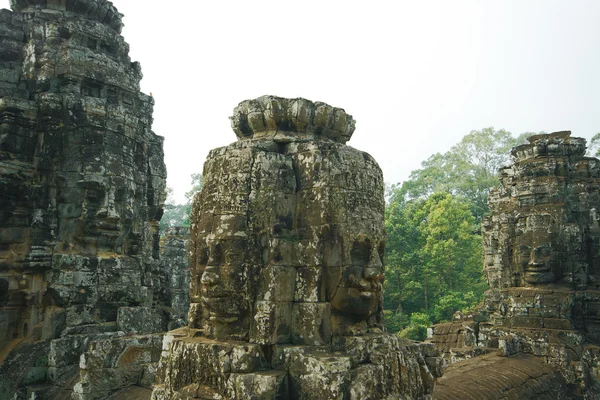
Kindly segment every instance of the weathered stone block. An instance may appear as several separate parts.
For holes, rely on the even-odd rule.
[[[227,393],[230,399],[245,398],[260,400],[281,400],[289,398],[287,378],[287,373],[280,371],[266,371],[243,374],[231,374],[227,383]]]
[[[346,391],[351,379],[351,363],[349,357],[336,357],[329,354],[321,354],[309,355],[297,354],[290,366],[290,389],[293,393],[297,393],[297,398],[304,400],[312,399],[335,400],[340,400],[346,397]]]
[[[257,301],[255,304],[255,314],[251,326],[249,339],[251,343],[266,344],[289,343],[290,339],[292,320],[292,302]]]
[[[351,371],[351,377],[349,385],[349,399],[354,400],[370,400],[383,399],[385,395],[381,382],[384,378],[384,365],[363,365]]]
[[[108,398],[111,393],[132,385],[149,385],[146,377],[144,382],[144,375],[155,369],[160,357],[162,345],[162,335],[149,335],[145,336],[121,337],[112,339],[96,340],[91,342],[88,348],[83,354],[80,361],[81,377],[74,389],[74,397],[80,399],[99,399]]]
[[[117,315],[117,323],[118,329],[127,333],[140,334],[146,334],[166,331],[168,323],[168,315],[162,310],[154,308],[142,307],[119,307]]]
[[[323,302],[327,301],[325,288],[326,284],[326,280],[323,275],[323,267],[300,267],[297,269],[296,284],[296,290],[294,294],[294,301],[299,302]]]
[[[258,296],[256,300],[276,302],[292,302],[294,299],[294,290],[296,283],[296,268],[287,266],[275,266],[268,266],[260,270]]]
[[[331,305],[328,303],[294,303],[292,310],[291,336],[292,344],[313,346],[326,345],[331,342]]]
[[[66,313],[63,308],[55,307],[48,307],[44,315],[43,325],[42,332],[42,340],[51,340],[59,337],[66,328]]]

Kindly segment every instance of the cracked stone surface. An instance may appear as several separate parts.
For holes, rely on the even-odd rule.
[[[445,356],[450,363],[459,362],[450,367],[442,385],[437,388],[434,397],[444,398],[441,393],[450,393],[466,379],[477,379],[478,369],[470,367],[480,365],[480,355],[492,352],[499,354],[485,356],[488,364],[496,357],[497,367],[490,364],[489,369],[498,368],[498,375],[507,373],[505,366],[516,362],[502,359],[525,354],[534,356],[550,365],[569,389],[567,398],[600,399],[600,304],[599,275],[600,235],[597,207],[600,202],[600,160],[585,156],[586,143],[584,139],[572,137],[569,131],[530,137],[529,143],[512,149],[513,164],[500,171],[501,185],[489,193],[490,214],[482,223],[486,275],[490,286],[482,303],[473,312],[456,314],[453,322],[433,326],[429,331],[431,341]],[[453,378],[455,368],[466,372],[462,379]],[[506,390],[516,391],[517,381],[507,383]],[[536,398],[533,394],[522,392],[519,398]],[[551,387],[544,383],[539,383],[547,389]]]
[[[150,386],[150,378],[144,380],[138,360],[159,360],[161,338],[151,335],[168,329],[169,315],[164,309],[169,306],[167,278],[159,262],[158,224],[163,212],[166,170],[163,160],[163,139],[151,131],[154,99],[140,92],[141,68],[128,55],[129,47],[121,35],[121,16],[111,2],[99,0],[11,0],[12,11],[0,9],[0,391],[16,398],[95,398],[90,393],[107,394],[133,384]],[[22,355],[33,347],[42,356],[24,361]],[[104,356],[110,367],[93,361]],[[151,323],[140,321],[140,317],[151,318]],[[149,334],[145,339],[134,335]]]
[[[383,332],[382,288],[385,241],[384,222],[384,184],[380,168],[370,155],[345,145],[354,131],[355,121],[344,110],[308,100],[266,96],[240,103],[231,119],[238,142],[211,151],[204,166],[202,190],[194,199],[191,221],[191,265],[189,326],[166,334],[153,395],[154,400],[187,398],[214,399],[421,399],[429,397],[442,368],[434,346],[405,341]]]

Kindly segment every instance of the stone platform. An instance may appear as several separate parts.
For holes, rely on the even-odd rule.
[[[465,361],[459,362],[448,367],[444,372],[444,376],[439,379],[433,394],[433,400],[505,400],[514,399],[561,400],[581,398],[572,396],[573,390],[569,388],[561,374],[549,365],[534,356],[522,354],[504,358],[494,354],[490,354]]]
[[[383,334],[336,338],[332,346],[262,345],[230,341],[224,342],[203,337],[201,331],[187,328],[182,328],[171,332],[165,338],[163,352],[157,376],[163,383],[155,386],[153,400],[160,400],[186,398],[209,399],[317,399],[322,400],[347,399],[357,400],[396,399],[421,399],[427,397],[433,389],[436,377],[441,375],[442,367],[434,346],[401,339],[393,335]]]

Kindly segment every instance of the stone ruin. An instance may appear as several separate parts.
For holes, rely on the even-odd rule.
[[[183,227],[170,227],[161,233],[160,242],[160,260],[163,270],[167,274],[167,278],[171,310],[171,315],[175,325],[184,326],[188,325],[188,312],[190,305],[189,286],[190,288],[190,259],[189,255],[190,245],[190,235],[189,228]]]
[[[354,119],[342,110],[323,103],[267,96],[239,104],[231,121],[239,141],[211,152],[204,169],[204,189],[195,197],[191,233],[183,228],[168,230],[160,239],[158,229],[165,197],[165,170],[161,138],[151,131],[153,98],[140,93],[141,69],[128,57],[128,47],[121,35],[122,15],[106,0],[11,0],[12,11],[0,9],[0,396],[12,399],[246,399],[463,399],[600,399],[600,230],[597,206],[600,202],[600,160],[585,157],[585,141],[565,132],[531,137],[530,143],[513,149],[514,164],[501,171],[501,186],[490,194],[491,216],[483,221],[485,269],[490,287],[482,304],[471,313],[457,313],[454,322],[431,327],[431,344],[414,343],[383,332],[382,304],[383,256],[385,245],[382,171],[369,155],[345,145],[354,132]],[[433,390],[445,362],[454,363]]]
[[[234,111],[232,126],[239,141],[210,153],[203,170],[204,187],[194,200],[191,222],[191,303],[188,327],[168,332],[165,340],[152,399],[417,399],[429,397],[436,377],[441,374],[441,364],[433,345],[421,345],[384,333],[382,311],[383,258],[385,245],[384,218],[384,184],[380,168],[371,156],[345,145],[354,131],[355,121],[345,111],[320,102],[264,96],[255,100],[242,102]]]
[[[12,11],[0,9],[0,393],[0,397],[13,399],[104,399],[124,387],[133,385],[150,387],[162,344],[162,332],[178,326],[171,321],[168,277],[159,261],[159,222],[164,208],[166,171],[163,161],[163,139],[151,132],[153,98],[140,92],[141,68],[128,57],[129,47],[121,35],[122,15],[106,0],[11,0]],[[134,398],[134,390],[122,398]]]
[[[344,145],[354,131],[354,120],[345,112],[322,103],[266,97],[239,105],[232,120],[239,142],[212,152],[205,167],[205,187],[196,199],[192,232],[179,228],[168,230],[159,238],[158,224],[163,212],[166,173],[163,160],[162,139],[151,131],[153,98],[140,93],[141,68],[128,57],[128,47],[121,35],[122,15],[106,0],[11,0],[12,11],[0,10],[0,377],[0,396],[12,399],[148,399],[156,376],[155,398],[194,397],[232,399],[320,398],[385,399],[429,397],[442,366],[433,345],[417,345],[383,333],[381,281],[385,235],[383,228],[383,184],[381,170],[370,156]],[[160,365],[163,334],[184,324],[190,327],[172,331],[165,338]]]
[[[585,156],[586,144],[584,139],[571,137],[569,132],[558,132],[553,134],[532,136],[527,144],[516,147],[512,152],[514,163],[500,171],[501,186],[491,191],[489,199],[490,216],[483,220],[483,240],[485,256],[485,271],[490,287],[482,304],[474,311],[466,314],[457,313],[453,322],[434,326],[430,331],[430,339],[450,362],[459,362],[450,367],[435,392],[434,399],[451,399],[472,395],[487,399],[505,399],[499,393],[512,391],[519,399],[600,399],[600,231],[598,209],[600,202],[600,160]],[[476,383],[467,388],[461,383],[468,380]]]

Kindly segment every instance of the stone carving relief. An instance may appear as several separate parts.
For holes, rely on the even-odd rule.
[[[581,289],[598,286],[599,252],[599,233],[595,206],[599,200],[600,174],[597,159],[585,157],[585,139],[571,137],[569,132],[560,132],[549,135],[531,136],[530,143],[516,147],[512,152],[514,164],[501,170],[500,175],[502,186],[493,190],[490,196],[490,216],[483,221],[484,247],[486,258],[485,268],[491,288],[526,287],[553,283],[572,288]]]
[[[203,171],[204,186],[195,199],[191,221],[191,303],[188,328],[171,332],[168,346],[164,348],[154,399],[171,399],[184,394],[204,397],[273,399],[396,398],[419,398],[431,392],[434,378],[442,372],[432,347],[420,347],[383,332],[383,258],[385,246],[383,180],[381,170],[371,156],[345,145],[354,132],[355,122],[344,110],[306,100],[266,96],[239,104],[230,120],[239,141],[210,153]],[[184,359],[192,364],[182,368],[178,365]],[[231,357],[231,366],[226,366],[227,357]]]
[[[141,67],[129,58],[129,46],[121,35],[122,16],[111,2],[103,0],[11,0],[12,10],[0,9],[0,243],[0,392],[16,398],[64,399],[72,395],[82,399],[105,398],[126,385],[141,384],[143,365],[120,369],[113,365],[126,365],[136,359],[132,354],[144,353],[149,365],[158,361],[161,337],[158,333],[167,330],[169,315],[164,310],[169,303],[165,274],[159,263],[159,225],[165,197],[166,170],[163,160],[163,139],[152,131],[153,98],[140,92]],[[134,333],[156,335],[145,339],[125,337]],[[91,348],[96,349],[94,354],[85,354]],[[91,346],[91,341],[104,341]]]
[[[539,375],[535,384],[550,396],[558,396],[555,382],[562,382],[559,386],[568,389],[564,398],[598,398],[600,384],[599,375],[600,333],[598,275],[600,242],[596,209],[600,199],[600,160],[585,156],[585,140],[571,136],[569,131],[529,137],[530,142],[512,149],[513,164],[500,170],[501,185],[491,191],[489,199],[490,215],[483,220],[484,266],[490,289],[477,309],[465,314],[457,312],[455,321],[430,328],[431,341],[453,362],[476,357],[453,366],[434,395],[449,399],[460,391],[460,384],[451,380],[456,371],[463,371],[475,381],[478,367],[496,369],[505,377],[511,373],[502,366],[512,364],[518,367],[519,360],[503,360],[493,356],[475,357],[494,349],[506,357],[528,353],[532,368],[547,369],[543,364],[551,364],[551,375]],[[520,398],[536,398],[525,380],[508,381],[502,391],[517,393]],[[482,391],[487,390],[485,385],[479,385]]]

